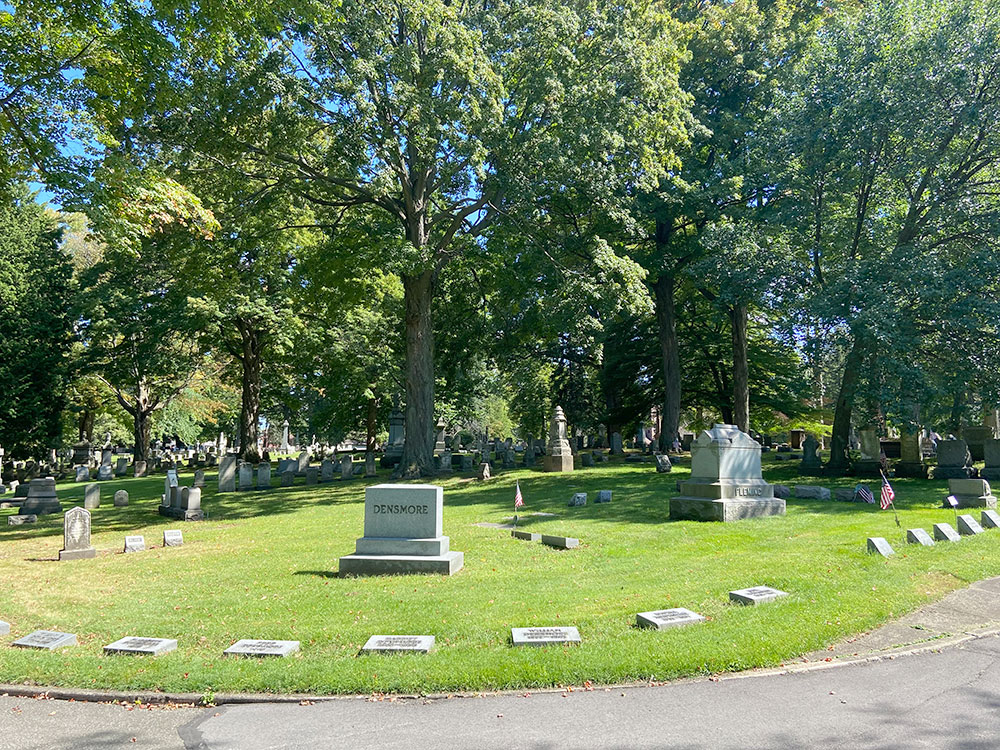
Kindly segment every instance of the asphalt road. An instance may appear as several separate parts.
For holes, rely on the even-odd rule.
[[[204,709],[127,708],[123,706],[0,697],[0,750],[142,748],[255,750],[285,748],[369,748],[419,750],[439,748],[529,748],[537,750],[556,748],[805,748],[949,748],[965,750],[1000,747],[1000,637],[984,637],[935,653],[925,653],[798,673],[741,676],[714,681],[683,682],[667,686],[488,697],[373,702],[358,698],[312,704],[253,704]]]

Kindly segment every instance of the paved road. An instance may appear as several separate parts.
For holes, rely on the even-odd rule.
[[[985,636],[937,653],[925,653],[807,672],[739,677],[655,687],[538,694],[419,701],[371,702],[354,698],[310,705],[284,704],[231,705],[213,709],[126,709],[119,706],[0,697],[0,750],[139,748],[246,750],[289,748],[370,748],[428,750],[436,748],[528,748],[535,750],[562,748],[806,748],[947,748],[957,750],[1000,747],[1000,638]]]

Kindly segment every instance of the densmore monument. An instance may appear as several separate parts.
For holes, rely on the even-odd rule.
[[[381,484],[366,488],[364,536],[356,541],[356,553],[339,558],[339,570],[340,574],[375,575],[416,573],[451,575],[461,569],[464,563],[464,553],[450,550],[449,539],[442,531],[443,491],[440,486],[412,484]]]
[[[694,520],[727,522],[763,516],[785,515],[785,500],[774,497],[773,486],[763,480],[761,472],[761,449],[759,444],[733,425],[717,424],[711,430],[703,431],[692,445],[691,479],[681,484],[681,494],[670,500],[669,515],[672,520]]]

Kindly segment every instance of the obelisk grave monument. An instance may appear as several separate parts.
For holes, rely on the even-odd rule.
[[[785,500],[773,497],[773,487],[763,480],[761,472],[761,450],[759,444],[733,425],[717,424],[710,430],[703,431],[692,445],[691,479],[681,483],[681,494],[670,500],[669,515],[672,520],[733,521],[764,516],[785,515]]]
[[[551,420],[546,452],[543,461],[544,471],[549,472],[572,472],[574,468],[572,451],[567,436],[567,421],[561,406],[556,406]]]
[[[450,550],[449,539],[442,531],[443,491],[440,486],[415,484],[381,484],[366,488],[364,536],[356,541],[356,553],[339,558],[339,570],[340,574],[367,575],[403,574],[416,573],[452,575],[464,566],[464,553]]]

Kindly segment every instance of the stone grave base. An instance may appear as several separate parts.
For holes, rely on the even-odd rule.
[[[927,479],[928,473],[926,464],[919,461],[900,461],[895,463],[893,467],[895,477],[902,477]]]
[[[934,468],[933,475],[933,479],[966,479],[971,477],[971,469],[967,467],[959,467],[939,466]]]
[[[183,521],[200,521],[204,520],[204,514],[202,510],[187,510],[170,506],[159,505],[158,509],[159,515]]]
[[[987,467],[979,471],[980,477],[989,481],[1000,481],[1000,467]]]
[[[993,495],[982,496],[954,495],[958,502],[957,508],[988,508],[992,509],[997,507],[997,498]],[[945,504],[941,507],[952,507]]]
[[[803,476],[824,476],[824,467],[822,462],[807,464],[803,462],[800,466],[799,470],[799,474]]]
[[[569,472],[574,470],[573,455],[570,454],[559,456],[545,455],[543,461],[544,471],[549,472]]]
[[[96,557],[96,550],[93,546],[89,548],[77,550],[61,550],[58,557],[59,561],[75,560],[82,559],[88,559]]]
[[[786,507],[785,500],[777,498],[757,499],[715,499],[678,496],[669,501],[669,519],[674,520],[688,520],[730,522],[752,518],[781,515],[785,515]]]
[[[858,477],[872,477],[877,478],[881,476],[881,466],[879,460],[871,460],[863,459],[854,462],[852,468],[852,475]]]
[[[464,553],[459,551],[450,551],[440,555],[395,555],[353,554],[339,558],[339,573],[363,576],[375,575],[426,574],[452,575],[464,566]]]
[[[41,515],[58,513],[62,513],[62,507],[59,501],[54,498],[49,498],[37,499],[31,498],[25,500],[20,507],[18,512],[22,515]]]

